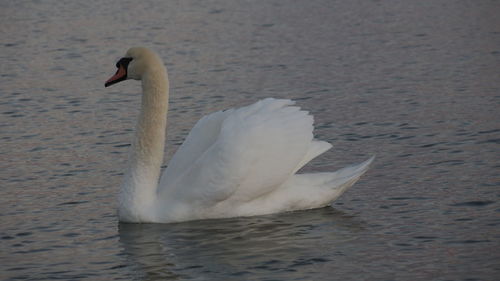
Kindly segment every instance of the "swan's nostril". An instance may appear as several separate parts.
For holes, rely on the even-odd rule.
[[[115,74],[109,79],[105,82],[105,87],[107,87],[119,82],[127,79],[127,71],[125,67],[122,64],[118,63],[117,66],[118,68]]]

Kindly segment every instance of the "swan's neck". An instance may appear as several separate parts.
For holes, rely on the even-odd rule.
[[[143,90],[140,113],[137,125],[135,138],[132,144],[128,170],[125,176],[120,197],[120,202],[119,215],[121,220],[125,220],[143,221],[151,218],[156,198],[156,192],[161,170],[161,165],[163,161],[169,94],[168,89],[169,85],[166,71],[162,66],[162,69],[152,71],[142,77],[142,90]]]

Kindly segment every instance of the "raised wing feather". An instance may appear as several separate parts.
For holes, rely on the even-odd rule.
[[[172,157],[161,177],[158,191],[161,193],[166,188],[182,174],[193,165],[196,160],[201,157],[204,152],[216,141],[219,135],[222,123],[228,115],[230,115],[233,110],[228,110],[224,111],[218,111],[205,116],[197,122],[188,135],[183,143]]]
[[[197,124],[186,140],[186,144],[182,146],[173,158],[166,171],[159,191],[162,198],[174,198],[179,204],[179,201],[200,206],[210,207],[231,197],[232,202],[247,202],[273,191],[287,180],[303,162],[304,158],[310,154],[310,148],[313,137],[313,118],[306,111],[302,111],[289,100],[266,99],[249,106],[227,112],[222,112],[220,116],[214,117],[214,122],[204,121],[211,129],[202,128],[203,123]],[[207,138],[204,134],[207,130],[211,132]],[[202,138],[206,140],[191,140],[191,138]]]

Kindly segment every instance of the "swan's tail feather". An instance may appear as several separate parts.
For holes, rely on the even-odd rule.
[[[335,177],[331,180],[336,181],[341,181],[348,180],[352,178],[358,178],[366,172],[371,164],[375,158],[375,156],[372,156],[371,158],[359,164],[352,165],[347,167],[346,167],[329,174],[335,174]]]
[[[308,209],[323,207],[329,204],[340,196],[350,187],[367,171],[375,156],[359,164],[346,167],[334,172],[306,174],[296,174],[289,180],[277,194],[279,198],[286,199],[282,208],[289,211],[293,210]]]
[[[374,160],[376,156],[372,156],[371,158],[359,164],[354,165],[343,168],[331,174],[330,180],[325,183],[324,187],[328,189],[334,189],[338,194],[330,201],[332,201],[338,197],[357,181],[369,168],[369,167]]]

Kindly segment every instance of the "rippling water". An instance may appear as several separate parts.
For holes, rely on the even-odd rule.
[[[499,108],[500,92],[500,5],[498,1],[140,1],[3,1],[0,5],[0,140],[0,280],[49,280],[60,279],[113,280],[495,280],[500,274]],[[315,115],[317,137],[335,144],[333,149],[309,165],[304,171],[328,171],[378,155],[372,169],[330,208],[257,217],[157,225],[118,224],[115,197],[119,186],[139,105],[139,83],[126,82],[105,90],[102,83],[115,71],[114,63],[130,46],[145,45],[156,49],[168,64],[171,85],[167,160],[202,115],[216,110],[248,104],[265,97],[292,98]]]

